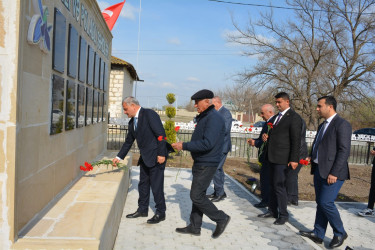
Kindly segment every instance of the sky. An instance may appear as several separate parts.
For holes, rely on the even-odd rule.
[[[256,63],[256,58],[252,58],[241,56],[241,47],[227,42],[226,35],[235,31],[231,18],[232,14],[238,23],[245,25],[249,18],[258,18],[261,12],[270,11],[270,8],[221,3],[203,0],[126,0],[124,7],[112,31],[113,36],[112,45],[112,55],[131,63],[135,68],[139,77],[145,82],[137,82],[132,94],[140,101],[141,106],[150,108],[155,107],[160,109],[167,104],[165,96],[169,93],[175,93],[177,101],[174,105],[183,106],[187,104],[194,93],[202,89],[209,89],[214,92],[227,86],[235,85],[234,76],[246,68],[250,67]],[[281,6],[285,6],[284,0],[237,0],[232,2],[237,2],[256,4],[271,4]],[[121,1],[122,0],[97,0],[98,4],[102,10]],[[274,14],[278,17],[283,18],[294,13],[290,10],[274,9]]]

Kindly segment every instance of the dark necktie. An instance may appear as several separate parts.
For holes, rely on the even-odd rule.
[[[134,117],[134,125],[136,131],[137,129],[137,117]]]
[[[320,143],[324,133],[325,127],[327,123],[327,121],[324,121],[322,125],[320,131],[319,129],[319,134],[316,136],[318,136],[315,142],[314,147],[312,153],[312,160],[315,160],[317,157],[318,150],[319,144]]]
[[[279,123],[279,122],[282,116],[282,113],[279,113],[275,123],[273,124],[276,125]]]

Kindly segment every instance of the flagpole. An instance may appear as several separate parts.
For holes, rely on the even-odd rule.
[[[142,11],[141,5],[141,1],[143,0],[140,0],[140,4],[139,19],[138,36],[138,45],[137,52],[136,67],[138,71],[139,69],[139,55],[140,39],[140,34],[141,18],[141,9]],[[136,79],[135,86],[135,93],[134,97],[136,98],[137,94],[137,87],[138,79]]]

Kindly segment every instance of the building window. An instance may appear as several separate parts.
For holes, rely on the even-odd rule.
[[[65,50],[66,28],[66,20],[62,13],[56,8],[55,7],[55,12],[54,27],[53,31],[54,35],[53,50],[53,69],[61,73],[65,72],[64,71],[65,59]]]
[[[65,130],[71,130],[75,128],[76,126],[76,96],[75,94],[76,90],[76,86],[75,82],[68,80],[67,82],[66,91],[66,95],[65,124]]]
[[[94,69],[94,62],[95,58],[94,56],[94,52],[90,45],[88,47],[87,65],[87,84],[92,85],[93,85]]]
[[[92,89],[87,87],[86,90],[86,108],[85,113],[86,117],[85,121],[86,121],[85,125],[89,125],[92,124],[92,118],[93,100],[93,91]]]
[[[78,77],[77,76],[77,71],[78,51],[78,47],[79,43],[78,38],[78,33],[74,27],[70,24],[69,27],[69,34],[68,53],[68,75],[74,78]]]
[[[77,92],[77,128],[83,127],[85,123],[85,88],[83,85],[79,84],[78,83]]]
[[[64,79],[61,77],[53,74],[52,79],[52,103],[51,108],[52,106],[51,115],[51,120],[50,133],[51,135],[61,133],[63,130],[63,124],[64,112],[63,114],[64,106]]]

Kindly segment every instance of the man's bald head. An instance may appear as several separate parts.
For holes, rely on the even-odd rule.
[[[260,116],[262,117],[264,121],[266,121],[271,118],[271,117],[275,115],[275,109],[273,105],[269,104],[266,104],[261,107],[261,109]]]
[[[221,98],[218,96],[214,96],[212,99],[212,104],[214,104],[216,110],[219,110],[221,108],[222,104]]]

